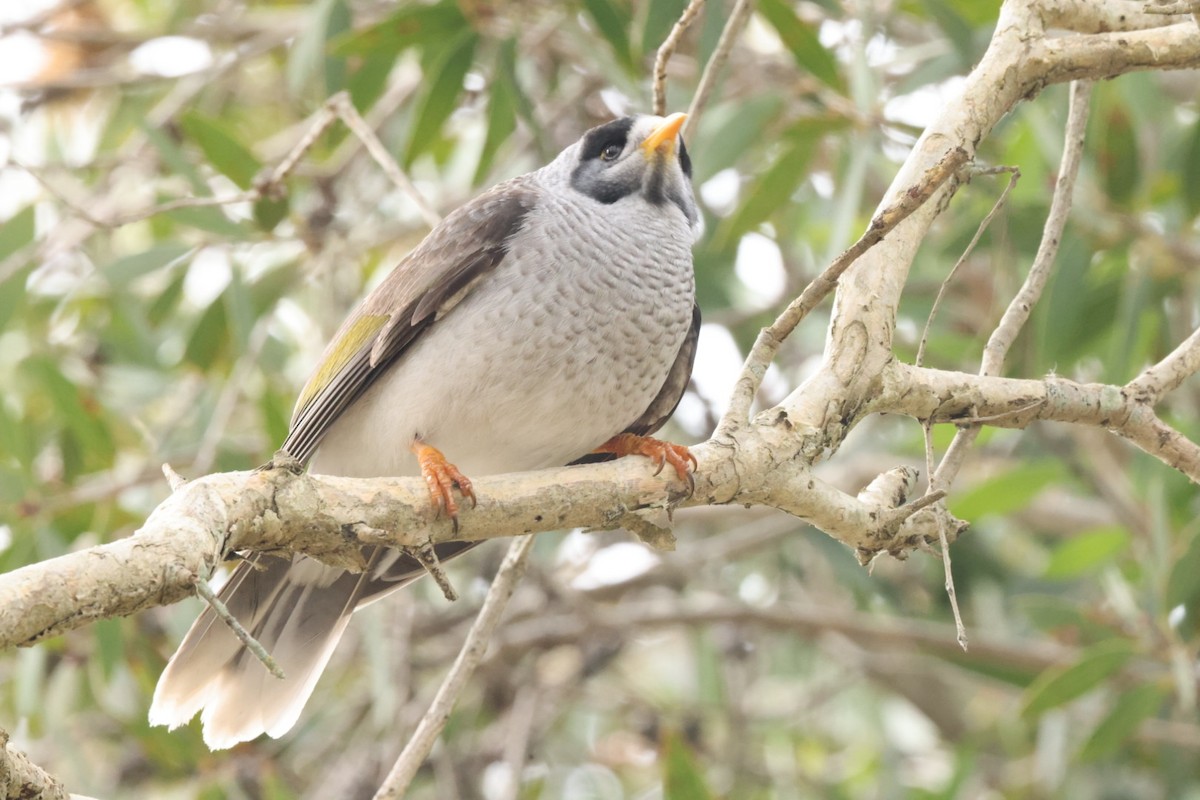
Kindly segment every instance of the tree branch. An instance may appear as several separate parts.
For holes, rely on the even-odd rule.
[[[61,783],[32,762],[23,752],[9,748],[9,735],[4,730],[0,730],[0,800],[67,800],[71,797]]]

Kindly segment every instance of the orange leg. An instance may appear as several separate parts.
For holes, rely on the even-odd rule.
[[[686,482],[690,487],[694,482],[691,473],[698,464],[697,460],[690,452],[688,447],[630,433],[623,433],[613,437],[595,449],[595,453],[612,453],[619,456],[632,455],[641,455],[652,459],[657,466],[656,475],[661,472],[665,464],[670,464],[680,480]]]
[[[437,449],[415,438],[410,448],[417,458],[422,476],[426,483],[435,512],[438,516],[444,511],[451,520],[456,531],[459,506],[454,496],[454,491],[456,487],[463,498],[468,498],[474,506],[476,499],[470,480]]]

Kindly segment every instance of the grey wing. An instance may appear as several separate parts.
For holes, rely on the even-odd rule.
[[[525,176],[503,183],[456,210],[423,240],[342,325],[323,355],[320,367],[309,379],[298,400],[283,450],[306,464],[333,423],[381,374],[482,279],[504,260],[510,241],[537,200],[537,190]]]
[[[662,427],[675,411],[685,392],[690,380],[695,358],[701,321],[701,314],[698,305],[693,305],[691,326],[662,387],[657,395],[643,414],[622,432],[645,436],[650,435]]]

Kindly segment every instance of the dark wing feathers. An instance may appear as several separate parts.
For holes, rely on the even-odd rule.
[[[499,185],[456,210],[429,234],[385,279],[342,325],[323,355],[320,366],[301,392],[283,450],[304,464],[309,460],[333,423],[437,318],[448,311],[505,258],[510,241],[537,200],[537,190],[524,176]]]

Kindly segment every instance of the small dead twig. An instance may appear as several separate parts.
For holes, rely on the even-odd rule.
[[[229,195],[213,197],[193,197],[181,198],[125,214],[106,221],[86,219],[103,227],[118,227],[174,210],[252,202],[277,196],[281,191],[283,184],[318,140],[339,119],[358,138],[386,175],[413,201],[426,224],[432,227],[440,223],[440,217],[431,207],[380,141],[371,127],[355,109],[348,93],[343,91],[329,98],[321,109],[313,115],[308,129],[279,163],[256,179],[250,189]]]
[[[287,677],[274,659],[266,650],[229,611],[226,606],[213,591],[206,580],[202,579],[196,582],[196,591],[209,605],[217,616],[223,621],[243,644],[267,669],[273,676],[281,680]]]
[[[666,38],[657,50],[654,67],[653,78],[653,113],[659,116],[665,116],[667,112],[666,92],[667,64],[677,48],[680,40],[705,4],[705,0],[690,0]]]
[[[458,599],[457,593],[442,566],[435,549],[432,544],[427,543],[422,546],[408,551],[433,578],[447,600],[453,602]]]
[[[1000,210],[1005,204],[1008,196],[1015,187],[1021,175],[1018,167],[996,167],[985,170],[981,174],[1009,173],[1009,181],[989,212],[980,223],[971,241],[943,280],[936,295],[922,333],[914,363],[918,366],[922,366],[929,333],[948,286],[960,268],[974,250],[982,236]]]
[[[737,37],[745,27],[752,10],[752,0],[738,0],[725,24],[717,45],[703,72],[688,109],[688,118],[684,125],[683,134],[687,138],[695,129],[704,107],[707,103],[715,84],[717,75],[727,60]]]
[[[1050,276],[1073,200],[1073,192],[1081,160],[1090,102],[1091,81],[1077,81],[1072,83],[1064,142],[1064,150],[1050,210],[1037,253],[1024,283],[1009,305],[985,346],[979,374],[983,376],[999,375],[1009,350],[1039,299]],[[930,473],[930,486],[948,490],[959,470],[980,429],[974,425],[957,432],[935,472]]]
[[[534,538],[528,535],[517,538],[511,544],[480,610],[455,661],[413,735],[397,759],[385,780],[375,795],[375,800],[386,800],[402,797],[429,753],[449,718],[453,706],[484,654],[509,599],[524,571]]]

